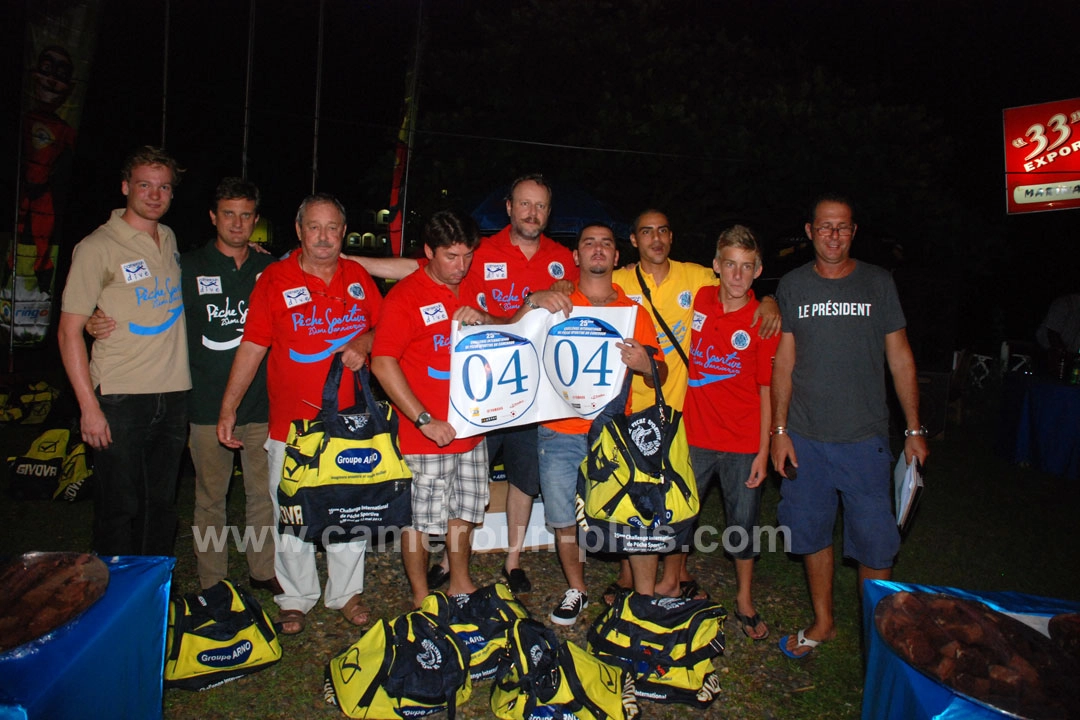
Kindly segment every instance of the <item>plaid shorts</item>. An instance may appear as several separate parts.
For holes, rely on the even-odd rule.
[[[486,443],[480,442],[474,449],[460,454],[405,454],[404,459],[413,474],[412,489],[412,527],[420,532],[432,534],[446,534],[449,519],[457,519],[478,524],[483,522],[488,501],[488,489],[489,477]]]

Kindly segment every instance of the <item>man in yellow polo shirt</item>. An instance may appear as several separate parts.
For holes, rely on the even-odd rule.
[[[652,320],[668,367],[668,374],[662,387],[666,403],[682,411],[687,389],[688,367],[686,359],[689,348],[694,296],[702,287],[717,286],[719,282],[711,267],[669,259],[674,237],[667,215],[651,207],[639,214],[634,222],[630,240],[639,253],[639,263],[613,271],[612,279],[630,298],[644,307]],[[692,598],[707,596],[685,570],[685,554],[676,553],[666,559],[662,578],[654,588],[657,595],[684,596]],[[771,296],[763,299],[754,316],[754,325],[758,325],[761,338],[771,337],[780,331],[781,320],[776,302]],[[632,387],[632,409],[634,413],[655,403],[655,391],[645,385],[642,378],[635,376]],[[631,587],[632,579],[628,565],[623,561],[618,580],[605,591],[605,600],[611,600],[616,590],[614,586]]]

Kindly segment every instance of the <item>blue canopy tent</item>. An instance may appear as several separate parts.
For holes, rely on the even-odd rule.
[[[631,231],[630,224],[621,218],[616,211],[578,188],[568,185],[556,185],[552,184],[552,209],[545,234],[555,239],[576,238],[582,228],[592,222],[602,222],[612,227],[617,239],[627,240]],[[482,235],[487,236],[496,233],[508,224],[506,209],[506,188],[491,193],[471,213],[478,224]]]

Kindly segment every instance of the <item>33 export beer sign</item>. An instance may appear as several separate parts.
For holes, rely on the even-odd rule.
[[[1006,109],[1003,113],[1007,194],[1008,213],[1033,212],[1080,207],[1080,98]]]

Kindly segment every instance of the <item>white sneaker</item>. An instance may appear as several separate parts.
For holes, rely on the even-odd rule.
[[[559,606],[550,614],[549,618],[553,623],[565,626],[570,626],[574,624],[584,609],[588,607],[588,600],[586,594],[578,590],[571,588],[566,591],[563,599]]]

